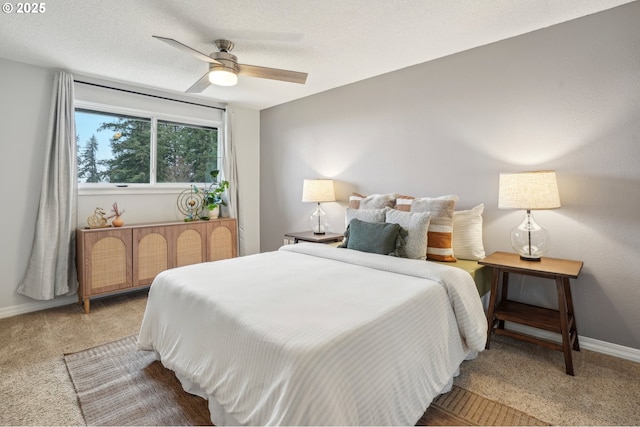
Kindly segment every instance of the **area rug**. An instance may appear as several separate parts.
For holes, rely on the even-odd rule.
[[[66,354],[64,358],[69,374],[75,388],[86,425],[211,425],[207,403],[205,399],[185,393],[173,372],[163,367],[154,357],[153,352],[136,351],[136,335],[76,353]],[[436,398],[419,421],[417,425],[548,425],[540,420],[456,386],[451,391]]]

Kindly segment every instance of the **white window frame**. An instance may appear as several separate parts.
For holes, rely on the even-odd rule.
[[[224,135],[224,123],[214,120],[207,120],[185,116],[155,112],[84,101],[75,100],[74,105],[74,114],[77,109],[92,111],[99,113],[122,115],[142,118],[151,120],[150,183],[142,183],[128,184],[124,188],[122,184],[110,183],[78,183],[78,196],[88,195],[135,194],[178,194],[191,185],[203,186],[207,183],[156,183],[156,176],[157,137],[156,133],[158,120],[189,125],[218,128],[218,158],[221,163],[225,160],[220,156]],[[77,181],[77,169],[75,178]]]

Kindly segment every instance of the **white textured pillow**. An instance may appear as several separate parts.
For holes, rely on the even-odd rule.
[[[484,204],[481,204],[469,210],[459,211],[455,211],[453,217],[453,236],[452,243],[454,255],[457,259],[474,260],[479,260],[485,257],[485,251],[483,246],[482,219]]]
[[[428,230],[431,216],[431,212],[405,212],[392,209],[387,209],[386,214],[386,223],[396,223],[406,230],[408,234],[405,240],[406,242],[404,247],[407,258],[425,260],[426,258],[428,239]]]
[[[363,221],[370,222],[385,222],[385,213],[387,208],[379,209],[357,209],[347,208],[346,213],[346,222],[345,226],[348,226],[352,219],[356,218]]]

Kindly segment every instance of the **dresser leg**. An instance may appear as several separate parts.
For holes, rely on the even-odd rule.
[[[89,298],[85,298],[83,302],[84,304],[84,312],[85,314],[89,314],[90,312],[90,300]]]

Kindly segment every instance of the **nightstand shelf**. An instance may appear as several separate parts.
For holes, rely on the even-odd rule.
[[[508,336],[555,350],[564,352],[566,374],[574,375],[571,350],[579,351],[578,334],[574,311],[569,279],[578,277],[583,264],[581,261],[545,258],[537,262],[521,260],[517,254],[501,252],[495,252],[477,263],[492,267],[494,271],[489,306],[487,315],[488,325],[488,332],[486,348],[490,348],[491,333]],[[509,300],[507,298],[510,273],[546,278],[554,280],[556,284],[558,306],[557,310],[532,305]],[[562,338],[562,344],[560,344],[521,333],[505,328],[505,322],[511,322],[549,331],[560,334]],[[500,285],[502,285],[499,303],[498,296]]]

